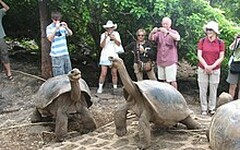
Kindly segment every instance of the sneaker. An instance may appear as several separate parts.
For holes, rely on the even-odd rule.
[[[213,110],[209,110],[210,115],[214,115],[215,113],[215,111]]]
[[[97,93],[101,94],[103,91],[103,89],[102,88],[98,88]]]
[[[207,115],[207,112],[206,111],[202,111],[201,115]]]

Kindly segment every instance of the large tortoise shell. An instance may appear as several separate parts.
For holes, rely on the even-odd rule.
[[[228,150],[226,149],[233,150],[239,150],[240,148],[240,99],[225,104],[218,108],[214,116],[212,117],[211,122],[209,128],[209,139],[210,145],[213,150]]]
[[[133,82],[135,83],[142,94],[144,98],[148,103],[156,115],[162,120],[162,124],[168,126],[175,125],[177,122],[182,120],[188,117],[192,111],[189,108],[184,98],[181,93],[172,86],[167,83],[164,83],[152,80],[142,80],[144,81]],[[127,98],[129,94],[125,89],[124,92],[125,98]]]
[[[56,76],[49,79],[44,83],[41,85],[35,97],[36,99],[36,107],[42,109],[46,107],[54,101],[54,99],[55,99],[62,94],[68,92],[70,92],[71,88],[70,82],[68,77],[67,74],[63,74],[65,75]],[[79,79],[79,83],[81,88],[81,91],[79,88],[79,92],[83,92],[82,93],[85,97],[88,107],[89,107],[92,105],[91,98],[90,90],[87,84],[83,79]]]

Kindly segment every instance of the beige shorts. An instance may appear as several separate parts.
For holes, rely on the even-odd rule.
[[[220,82],[220,69],[214,70],[212,74],[207,74],[202,68],[198,67],[198,82],[205,83],[209,83],[207,82],[211,83],[216,84]]]
[[[158,71],[158,79],[161,80],[165,80],[167,82],[172,82],[176,81],[177,69],[177,64],[172,64],[172,65],[164,67],[158,66],[157,65]]]

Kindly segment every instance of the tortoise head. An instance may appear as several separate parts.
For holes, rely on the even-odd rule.
[[[115,57],[115,58],[111,56],[108,58],[112,63],[112,66],[118,69],[120,66],[124,66],[124,63],[122,59],[118,57]]]
[[[233,98],[229,93],[223,92],[219,95],[219,97],[217,103],[217,108],[224,104],[225,104],[233,100]]]
[[[75,81],[80,79],[81,77],[81,71],[79,69],[76,68],[72,69],[70,72],[69,70],[68,76],[71,81]]]

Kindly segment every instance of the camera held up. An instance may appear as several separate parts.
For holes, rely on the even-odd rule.
[[[62,36],[61,32],[59,31],[58,30],[55,34],[55,36],[59,36],[58,37]]]

